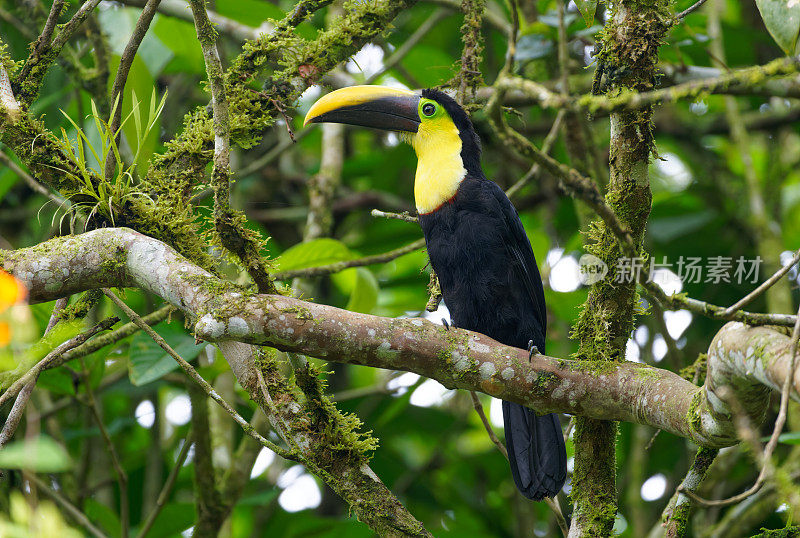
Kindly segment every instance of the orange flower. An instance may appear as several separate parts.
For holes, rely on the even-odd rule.
[[[11,306],[20,302],[26,298],[27,292],[23,284],[11,275],[0,269],[0,315]],[[7,323],[0,321],[0,347],[3,347],[10,342],[10,328]]]
[[[23,284],[11,275],[0,269],[0,314],[9,307],[25,299],[27,292]]]

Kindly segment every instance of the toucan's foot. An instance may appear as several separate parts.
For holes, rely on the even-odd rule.
[[[451,326],[453,328],[458,328],[456,324],[455,324],[451,319],[449,323],[445,318],[441,318],[442,323],[446,330],[450,330]]]
[[[536,345],[534,345],[533,340],[529,340],[528,346],[529,356],[529,362],[531,361],[533,356],[535,355],[539,355],[540,353]]]

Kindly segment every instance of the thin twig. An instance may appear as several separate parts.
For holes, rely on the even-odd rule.
[[[566,114],[566,110],[560,110],[557,114],[555,119],[551,127],[542,144],[541,151],[545,154],[549,154],[554,144]],[[519,191],[523,187],[532,179],[538,175],[541,168],[541,164],[537,162],[532,165],[529,171],[506,191],[506,195],[512,199]]]
[[[682,11],[676,15],[676,20],[681,21],[688,15],[696,10],[702,6],[707,0],[699,0],[688,8]]]
[[[67,297],[63,297],[55,301],[53,309],[44,333],[46,335],[54,328],[60,319],[61,311],[67,306],[69,298]]]
[[[565,17],[566,6],[565,5],[565,0],[557,0],[558,26],[558,46],[557,48],[558,54],[560,89],[562,95],[569,95],[569,62],[568,41]]]
[[[285,459],[296,460],[296,458],[292,453],[268,440],[252,429],[247,421],[225,401],[203,377],[164,340],[157,332],[144,322],[140,316],[129,307],[110,290],[103,287],[102,292],[108,297],[141,329],[146,333],[165,351],[175,360],[188,376],[200,386],[206,393],[210,397],[222,407],[246,433],[260,443]]]
[[[322,276],[340,272],[348,268],[364,266],[385,263],[392,260],[425,247],[425,240],[423,238],[404,246],[385,253],[365,257],[353,260],[349,260],[316,267],[280,272],[273,275],[276,280],[286,280],[298,277],[303,277]]]
[[[603,220],[606,226],[617,238],[622,254],[631,258],[637,258],[642,255],[641,249],[637,247],[629,230],[619,219],[600,192],[595,182],[584,176],[578,171],[548,156],[523,136],[508,125],[499,106],[506,89],[503,85],[501,75],[495,85],[496,89],[485,108],[489,124],[504,142],[514,147],[524,155],[540,165],[549,173],[558,179],[562,188],[571,196],[582,200]],[[754,325],[769,325],[793,326],[797,318],[793,315],[753,313],[739,310],[731,314],[725,314],[725,308],[682,295],[667,295],[654,281],[650,281],[646,271],[638,272],[639,282],[652,297],[668,309],[685,308],[693,312],[715,319],[730,321],[738,321]]]
[[[508,88],[502,84],[507,77],[501,73],[495,85],[496,90],[486,104],[485,111],[490,127],[500,138],[501,142],[514,148],[526,157],[539,164],[545,170],[559,180],[561,186],[569,195],[581,199],[602,218],[608,228],[619,240],[623,249],[627,248],[629,255],[636,257],[639,253],[630,231],[619,219],[600,192],[596,183],[582,174],[577,170],[562,163],[546,154],[518,132],[511,128],[506,121],[500,104]]]
[[[519,28],[519,5],[517,0],[510,0],[509,3],[510,7],[511,23],[510,29],[507,36],[507,50],[504,65],[501,72],[513,73],[513,64],[516,54],[516,46],[518,38]]]
[[[401,213],[391,212],[385,212],[374,208],[371,212],[371,216],[378,218],[383,218],[401,220],[407,222],[414,223],[418,223],[418,217],[411,215],[407,210]]]
[[[97,538],[105,538],[106,535],[91,523],[84,513],[83,513],[61,494],[54,490],[34,474],[30,473],[25,476],[31,482],[45,495],[64,508],[75,521]]]
[[[45,369],[49,369],[78,358],[86,356],[104,347],[120,341],[136,333],[141,329],[133,322],[129,322],[115,330],[106,334],[98,336],[87,342],[77,347],[66,352],[59,358],[50,363]],[[177,309],[171,305],[167,305],[155,311],[142,317],[143,321],[150,326],[154,326],[168,318],[170,314]]]
[[[104,320],[93,327],[63,343],[57,347],[24,374],[15,382],[2,394],[0,394],[0,406],[18,394],[21,389],[29,382],[37,377],[41,371],[48,368],[50,364],[61,356],[67,351],[77,347],[85,342],[94,335],[109,328],[120,320],[116,317],[111,317]]]
[[[35,62],[46,53],[51,44],[52,36],[65,3],[64,0],[55,0],[52,5],[43,29],[33,45],[33,48],[27,62]]]
[[[115,104],[114,115],[110,120],[111,126],[111,136],[114,136],[119,144],[121,132],[119,133],[122,115],[122,105],[124,98],[124,90],[131,67],[139,47],[150,26],[161,0],[147,0],[138,19],[130,38],[123,51],[115,78],[112,86],[110,102]],[[105,178],[113,178],[116,159],[114,152],[109,152],[105,165]]]
[[[33,52],[36,56],[40,56],[44,54],[50,45],[53,33],[64,6],[64,0],[55,0],[52,5],[42,32],[35,42]]]
[[[773,431],[767,444],[760,456],[761,464],[761,469],[755,483],[746,491],[726,499],[718,500],[708,500],[700,497],[693,492],[686,489],[680,490],[699,504],[705,507],[725,506],[740,502],[760,490],[767,478],[773,474],[772,463],[771,459],[786,421],[790,390],[794,381],[798,342],[800,338],[800,311],[799,309],[790,342],[791,356],[788,371],[782,386],[779,412],[774,425]]]
[[[79,394],[66,396],[42,410],[32,410],[29,419],[32,421],[38,421],[45,420],[54,414],[72,406],[76,402],[85,403],[85,397]],[[124,379],[128,379],[128,374],[127,370],[119,370],[105,376],[95,390],[95,393],[98,394]]]
[[[33,380],[23,386],[19,393],[2,429],[0,432],[0,449],[2,449],[12,438],[19,424],[24,413],[25,408],[35,386],[35,380]]]
[[[66,43],[89,15],[100,2],[100,0],[87,0],[70,20],[60,28],[58,33],[52,42],[51,51],[59,51]]]
[[[329,397],[332,402],[339,402],[375,395],[390,395],[395,394],[402,388],[399,386],[392,388],[388,387],[384,382],[382,384],[345,390],[331,394]]]
[[[485,413],[477,394],[473,391],[469,391],[471,396],[474,409],[477,412],[490,439],[507,460],[509,459],[506,447],[499,441]]]
[[[274,425],[279,433],[290,447],[293,453],[297,455],[295,459],[299,458],[303,459],[303,452],[291,433],[291,429],[286,422],[282,414],[278,410],[268,390],[260,367],[256,367],[256,372],[258,385],[266,404],[270,414],[274,420]]]
[[[157,517],[161,512],[177,480],[178,475],[189,453],[190,448],[192,444],[192,435],[191,430],[186,437],[177,458],[175,463],[160,492],[155,505],[137,534],[137,538],[144,538],[152,527]]]
[[[0,161],[10,169],[19,177],[34,191],[48,198],[57,204],[61,205],[63,204],[70,205],[69,201],[57,194],[53,193],[18,165],[4,152],[0,150]]]
[[[664,308],[672,310],[681,309],[686,309],[694,313],[714,319],[726,321],[736,321],[756,326],[760,325],[793,326],[797,320],[797,316],[792,314],[756,313],[750,311],[738,310],[729,315],[725,313],[726,308],[680,294],[667,295],[658,284],[653,281],[648,281],[648,275],[646,271],[641,271],[639,277],[639,282],[651,298],[659,302]]]
[[[567,538],[569,534],[569,527],[564,516],[559,503],[556,498],[550,498],[546,497],[544,501],[554,514],[556,518],[557,523],[564,537]]]
[[[37,381],[37,376],[24,385],[20,391],[0,433],[0,448],[10,441],[14,434],[18,426]],[[67,306],[68,298],[64,297],[56,301],[47,326],[43,335],[47,335],[57,323],[59,319],[59,313]]]
[[[768,289],[776,283],[800,261],[800,250],[798,250],[790,261],[773,274],[772,276],[754,290],[734,304],[726,309],[722,314],[730,315],[744,307],[762,294]]]

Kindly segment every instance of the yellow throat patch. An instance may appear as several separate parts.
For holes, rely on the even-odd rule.
[[[433,212],[454,196],[466,173],[461,156],[462,143],[457,127],[443,109],[435,118],[424,118],[415,134],[409,134],[408,138],[418,157],[414,188],[415,202],[418,212],[422,214]]]

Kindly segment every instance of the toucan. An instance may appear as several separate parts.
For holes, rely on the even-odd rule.
[[[414,187],[415,202],[431,265],[438,277],[443,298],[455,326],[484,334],[504,344],[529,349],[532,353],[545,351],[546,311],[542,281],[530,243],[516,210],[501,188],[485,176],[481,166],[481,143],[467,113],[453,98],[438,89],[425,89],[420,92],[379,86],[351,86],[334,91],[320,98],[308,111],[304,123],[341,123],[399,132],[402,139],[412,144],[418,159]],[[506,445],[514,482],[523,495],[536,501],[555,496],[562,489],[566,476],[566,451],[559,419],[555,414],[538,415],[532,410],[519,404],[502,401]]]

